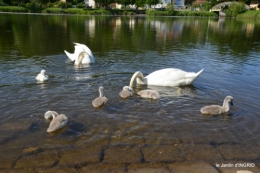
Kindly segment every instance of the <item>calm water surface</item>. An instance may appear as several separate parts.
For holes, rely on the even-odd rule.
[[[108,17],[33,15],[26,15],[0,14],[0,108],[1,112],[0,125],[0,144],[2,149],[35,147],[56,149],[63,148],[77,147],[99,143],[103,145],[155,145],[175,143],[177,138],[180,142],[209,143],[240,143],[247,148],[248,142],[260,143],[260,120],[259,116],[260,108],[259,96],[260,86],[260,24],[253,21],[241,21],[234,19],[217,20],[219,18],[178,18]],[[140,70],[146,75],[156,70],[171,67],[196,72],[204,68],[204,71],[192,86],[180,87],[170,87],[138,86],[134,88],[135,92],[148,88],[158,90],[162,97],[157,101],[143,99],[136,95],[128,99],[121,99],[118,95],[123,86],[128,85],[133,72]],[[73,42],[86,44],[92,51],[97,63],[80,67],[76,67],[69,61],[63,50],[74,52]],[[234,105],[228,114],[217,116],[205,116],[200,113],[200,107],[211,104],[222,104],[223,100],[227,95],[232,95],[234,99]],[[53,110],[68,116],[69,122],[65,128],[55,133],[50,134],[46,132],[49,122],[44,119],[44,113],[49,110]],[[98,86],[104,86],[104,95],[109,99],[108,104],[104,108],[94,109],[91,104],[92,100],[99,95]],[[47,83],[37,83],[35,78],[41,69],[45,69],[50,78]]]

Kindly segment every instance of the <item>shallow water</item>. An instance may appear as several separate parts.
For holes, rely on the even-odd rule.
[[[59,149],[63,148],[80,147],[84,145],[159,145],[179,143],[208,143],[213,144],[236,143],[248,148],[248,142],[259,143],[260,105],[259,101],[260,81],[260,60],[259,55],[260,49],[260,23],[227,19],[219,22],[217,18],[171,18],[119,17],[101,17],[53,15],[22,15],[0,14],[0,108],[1,112],[0,127],[0,139],[1,151],[8,149],[33,147]],[[128,99],[121,99],[118,95],[123,86],[128,85],[133,72],[140,70],[146,75],[156,70],[171,67],[196,72],[205,69],[192,86],[174,87],[138,86],[134,88],[135,92],[147,88],[158,90],[162,97],[158,100],[143,99],[136,95]],[[85,44],[91,49],[96,59],[96,63],[76,68],[67,58],[63,50],[74,52],[73,41]],[[200,107],[211,104],[221,104],[228,94],[234,97],[234,105],[228,114],[216,116],[205,116],[200,113]],[[68,125],[60,131],[50,134],[46,132],[49,122],[44,119],[44,113],[50,109],[66,115],[69,119]],[[105,107],[96,109],[91,106],[91,101],[99,95],[98,86],[104,86],[104,94],[108,99],[108,103]],[[45,83],[39,83],[34,79],[41,69],[45,69],[49,77],[49,81]]]

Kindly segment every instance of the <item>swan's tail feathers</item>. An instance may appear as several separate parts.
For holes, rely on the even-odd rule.
[[[189,73],[192,74],[189,78],[190,78],[188,82],[187,81],[187,85],[192,85],[193,83],[199,76],[203,71],[205,69],[200,70],[199,72],[195,73]]]
[[[70,53],[65,50],[64,51],[65,53],[71,61],[74,61],[75,60],[75,56],[72,56],[74,55]]]
[[[202,73],[204,69],[203,69],[198,72],[196,74],[197,77]]]
[[[190,83],[191,84],[196,80],[203,71],[205,69],[203,69],[201,70],[195,74],[193,78]]]

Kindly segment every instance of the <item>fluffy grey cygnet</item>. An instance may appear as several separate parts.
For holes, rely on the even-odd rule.
[[[139,95],[144,98],[159,99],[160,97],[160,93],[159,95],[158,91],[154,90],[150,90],[149,89],[145,90],[142,90],[137,93]]]
[[[103,95],[103,87],[101,86],[100,85],[99,90],[100,96],[94,99],[92,102],[93,107],[99,107],[107,104],[108,99],[104,96]]]
[[[202,114],[207,114],[216,115],[224,113],[229,111],[230,108],[229,103],[233,106],[233,97],[231,96],[227,96],[224,100],[223,104],[222,106],[218,105],[213,105],[202,107],[200,111],[201,111]]]
[[[53,118],[51,122],[50,123],[49,128],[48,126],[47,132],[53,132],[62,128],[67,124],[68,120],[68,118],[63,114],[58,114],[57,112],[53,111],[47,111],[44,116],[46,120],[47,119],[50,119],[51,117]]]
[[[133,96],[133,92],[134,93],[132,88],[128,86],[124,86],[122,91],[119,93],[120,97],[125,98],[127,98]]]

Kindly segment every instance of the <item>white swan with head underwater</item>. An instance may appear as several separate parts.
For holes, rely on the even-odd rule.
[[[54,111],[47,111],[44,116],[46,120],[47,119],[50,119],[52,116],[52,121],[51,121],[49,126],[47,130],[47,132],[53,132],[62,128],[67,124],[68,120],[68,118],[63,114],[59,114],[58,116],[58,113]]]
[[[203,71],[203,69],[196,73],[192,72],[186,72],[182,70],[174,68],[165,68],[167,69],[163,69],[155,71],[145,77],[143,75],[140,71],[135,72],[130,81],[130,87],[133,87],[135,82],[138,84],[145,85],[164,86],[172,86],[177,87],[175,86],[191,85]]]
[[[74,63],[75,65],[86,64],[95,63],[95,59],[92,52],[86,45],[78,43],[74,43],[75,45],[74,47],[75,49],[73,54],[70,53],[65,50],[64,51],[67,56],[68,56],[71,61],[75,61]]]
[[[39,81],[43,82],[48,80],[48,75],[46,75],[46,71],[45,70],[41,70],[41,72],[36,76],[36,80]]]

